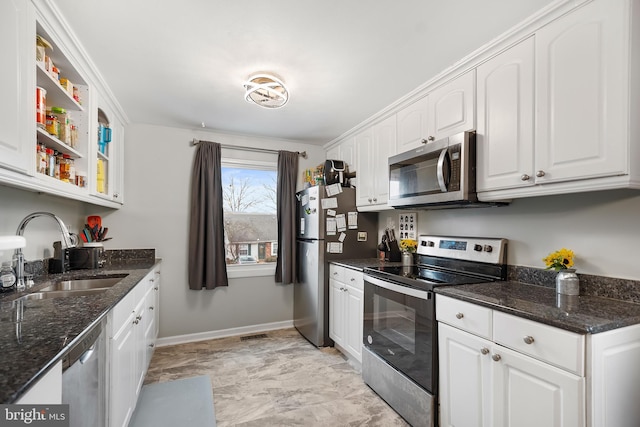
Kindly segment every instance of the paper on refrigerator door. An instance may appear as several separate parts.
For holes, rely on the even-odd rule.
[[[337,208],[338,206],[337,198],[333,197],[329,198],[325,198],[321,199],[322,210],[323,209]]]
[[[335,218],[326,218],[326,235],[336,235],[337,227],[337,223]]]
[[[343,244],[339,242],[328,242],[327,245],[327,252],[330,253],[342,253],[343,251]]]
[[[338,214],[335,219],[337,227],[337,231],[342,232],[347,230],[345,214]]]
[[[327,215],[328,216],[335,217],[337,213],[336,211],[332,209],[328,209],[326,213]]]
[[[309,202],[309,196],[307,194],[303,194],[305,195],[302,195],[301,204],[303,207],[307,205]]]
[[[332,184],[325,187],[326,193],[328,197],[331,197],[336,195],[342,193],[342,186],[338,183],[334,184]]]
[[[358,219],[358,213],[356,212],[348,212],[347,216],[347,220],[348,228],[351,229],[357,229],[358,227],[358,222],[357,217]]]
[[[342,232],[341,232],[338,238],[339,242],[343,243],[346,237],[347,237],[346,233]]]

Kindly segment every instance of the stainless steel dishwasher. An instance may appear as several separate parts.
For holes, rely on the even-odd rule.
[[[62,392],[62,402],[69,405],[70,427],[84,427],[89,426],[104,427],[106,415],[105,398],[106,391],[105,386],[106,377],[105,372],[106,344],[103,321],[92,328],[67,354],[63,359]]]

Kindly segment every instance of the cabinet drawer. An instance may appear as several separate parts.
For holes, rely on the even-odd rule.
[[[120,329],[123,324],[127,321],[134,311],[136,302],[135,292],[132,290],[112,309],[112,326],[111,333],[110,337],[113,338]]]
[[[344,282],[345,278],[345,272],[346,268],[344,267],[333,264],[330,264],[329,269],[330,278],[340,282]]]
[[[363,291],[364,282],[363,278],[363,274],[361,271],[353,270],[349,268],[344,268],[344,283],[353,287],[359,290]]]
[[[492,333],[492,310],[481,306],[441,295],[436,295],[436,319],[440,322],[446,323],[450,325],[482,337],[491,339]]]
[[[568,370],[580,376],[584,376],[585,344],[585,336],[554,327],[500,312],[494,311],[493,320],[493,334],[495,342],[543,361]]]

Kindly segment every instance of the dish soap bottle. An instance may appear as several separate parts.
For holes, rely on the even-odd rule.
[[[9,261],[4,261],[0,270],[0,279],[1,285],[0,292],[7,292],[13,290],[16,282],[16,276],[14,271]]]

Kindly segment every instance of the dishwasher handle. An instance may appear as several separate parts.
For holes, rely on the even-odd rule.
[[[95,350],[96,345],[95,343],[88,348],[78,359],[78,361],[82,364],[83,364],[91,357]]]

